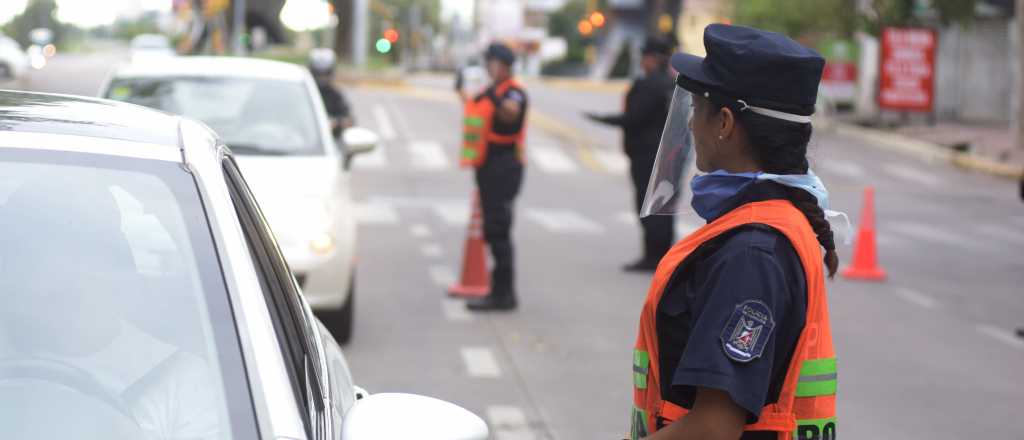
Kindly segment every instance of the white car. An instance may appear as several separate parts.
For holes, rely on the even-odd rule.
[[[158,34],[140,34],[133,38],[130,43],[130,54],[132,63],[146,62],[156,58],[176,56],[176,51],[172,48],[170,40],[166,36]]]
[[[489,431],[483,420],[458,406],[427,397],[404,394],[370,394],[354,386],[343,352],[303,299],[265,219],[230,150],[210,130],[197,122],[146,108],[92,98],[0,91],[0,216],[0,425],[3,439],[34,440],[69,439],[322,440],[432,439],[437,440],[486,440]]]
[[[103,97],[139,104],[203,121],[214,130],[234,153],[243,172],[268,218],[287,259],[309,302],[338,340],[345,344],[352,333],[355,284],[356,240],[356,220],[350,195],[348,161],[352,155],[374,148],[376,135],[361,128],[348,129],[342,137],[359,138],[349,149],[339,140],[332,138],[329,120],[314,80],[304,67],[283,62],[231,57],[175,57],[138,64],[130,64],[116,69],[101,93]]]
[[[8,37],[0,35],[0,80],[19,78],[29,67],[29,57],[16,41]]]

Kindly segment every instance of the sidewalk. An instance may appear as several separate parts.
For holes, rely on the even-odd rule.
[[[947,121],[935,123],[934,125],[922,124],[907,125],[894,128],[866,127],[843,121],[840,117],[836,127],[837,132],[860,138],[880,147],[902,151],[929,162],[945,162],[969,170],[1012,179],[1020,179],[1024,174],[1024,149],[1014,147],[1014,139],[1007,124],[982,124]]]

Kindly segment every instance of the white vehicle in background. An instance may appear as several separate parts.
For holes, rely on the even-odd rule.
[[[6,36],[0,35],[0,80],[10,79],[14,79],[23,75],[29,67],[29,57],[26,53],[16,41]]]
[[[268,220],[289,264],[307,299],[339,342],[345,343],[352,333],[355,284],[356,244],[356,217],[350,194],[348,163],[351,156],[371,150],[378,140],[375,134],[363,128],[349,128],[340,139],[332,138],[329,120],[314,80],[305,68],[290,63],[244,58],[220,57],[171,57],[119,67],[100,93],[107,98],[139,104],[202,121],[214,130],[232,151]]]
[[[132,39],[130,43],[130,56],[133,63],[145,62],[156,58],[176,56],[176,52],[172,46],[170,41],[166,36],[158,34],[140,34]]]

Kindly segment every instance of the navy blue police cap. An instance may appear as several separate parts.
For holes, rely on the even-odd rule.
[[[513,65],[516,57],[514,52],[506,45],[499,43],[491,43],[488,47],[485,53],[485,59],[488,60],[495,59],[509,66]]]
[[[704,43],[707,54],[706,58],[684,53],[676,53],[671,59],[671,65],[679,74],[677,84],[690,92],[708,97],[713,95],[740,110],[751,109],[759,114],[795,122],[809,123],[814,109],[825,60],[818,52],[803,46],[782,34],[741,26],[713,24],[705,28]]]

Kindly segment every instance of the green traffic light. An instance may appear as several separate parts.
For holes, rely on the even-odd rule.
[[[384,54],[388,53],[392,47],[392,43],[384,38],[382,38],[377,40],[375,45],[378,52]]]

